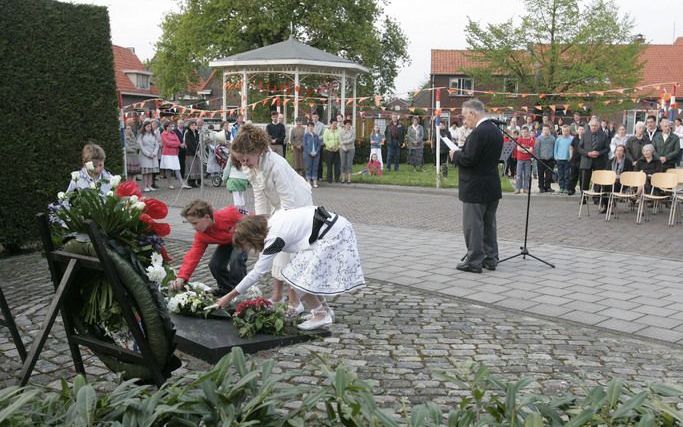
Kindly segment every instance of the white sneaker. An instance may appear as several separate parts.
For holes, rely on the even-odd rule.
[[[314,315],[311,319],[305,321],[297,326],[300,330],[312,330],[327,327],[333,323],[333,320],[329,312],[325,311],[323,317],[317,319]]]
[[[151,192],[152,190],[151,188],[147,187],[146,186],[143,190],[143,192]]]
[[[169,184],[168,189],[173,190],[176,188],[172,185],[170,185]]]
[[[152,187],[150,187],[148,188],[152,191],[158,191],[158,188]]]
[[[184,189],[191,189],[194,188],[186,184],[183,184],[181,188]]]

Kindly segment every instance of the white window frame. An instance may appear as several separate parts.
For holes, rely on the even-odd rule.
[[[473,78],[467,77],[453,77],[449,79],[449,96],[459,96],[470,97],[474,95],[474,82]],[[468,89],[464,89],[463,83],[466,81],[469,81],[471,87]],[[459,82],[457,86],[453,86],[455,82]]]
[[[519,91],[519,80],[516,78],[504,78],[503,81],[503,92],[509,92],[516,95]],[[511,82],[509,81],[514,81],[514,91],[508,91],[508,82]]]

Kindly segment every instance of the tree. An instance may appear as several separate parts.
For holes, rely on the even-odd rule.
[[[163,33],[156,45],[156,54],[151,63],[156,83],[165,97],[184,90],[189,83],[195,83],[198,79],[197,70],[212,60],[286,40],[290,35],[290,25],[293,25],[293,36],[309,45],[360,63],[369,68],[370,73],[359,78],[360,93],[386,92],[392,89],[396,75],[403,64],[409,62],[406,37],[397,23],[391,18],[384,15],[380,6],[385,0],[262,0],[257,2],[238,0],[184,0],[179,13],[168,14],[162,23]]]
[[[627,14],[621,14],[612,0],[595,0],[589,4],[576,0],[525,0],[526,14],[517,23],[512,19],[500,24],[488,24],[485,28],[470,19],[466,28],[466,37],[470,53],[479,65],[467,72],[482,82],[490,82],[495,75],[499,79],[503,76],[516,79],[521,92],[548,94],[537,101],[540,105],[551,104],[559,98],[551,94],[609,90],[613,88],[631,87],[639,81],[642,65],[638,58],[641,45],[632,35],[633,21]],[[621,102],[630,95],[609,92],[614,102]]]

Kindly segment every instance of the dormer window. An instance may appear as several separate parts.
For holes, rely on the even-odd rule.
[[[136,88],[141,89],[150,89],[150,80],[152,73],[146,71],[128,70],[124,70],[124,72],[131,81],[135,86]]]

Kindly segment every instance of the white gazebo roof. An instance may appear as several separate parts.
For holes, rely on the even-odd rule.
[[[258,68],[270,68],[274,66],[300,66],[305,67],[344,70],[349,74],[366,73],[370,71],[365,67],[349,60],[310,46],[293,38],[287,40],[210,62],[210,67],[233,68],[247,67],[251,69]]]

